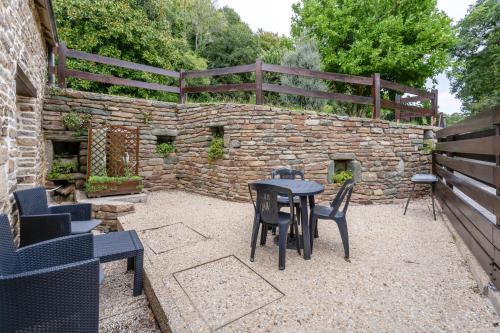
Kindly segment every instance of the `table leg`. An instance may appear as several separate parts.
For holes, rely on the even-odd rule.
[[[308,208],[307,196],[302,196],[300,197],[301,203],[301,212],[302,232],[304,248],[304,258],[305,260],[309,260],[311,255],[310,236],[309,223]]]
[[[311,216],[312,218],[312,213],[315,206],[315,197],[313,196],[309,196],[309,204],[310,210],[309,221],[312,221]],[[311,236],[312,234],[314,238],[318,238],[319,237],[317,224],[315,230],[310,230]],[[312,241],[311,242],[312,244]]]
[[[134,258],[134,281],[133,296],[137,296],[141,295],[143,287],[143,253],[141,250]]]
[[[132,270],[134,269],[134,265],[135,257],[130,257],[128,258],[127,259],[127,271]]]

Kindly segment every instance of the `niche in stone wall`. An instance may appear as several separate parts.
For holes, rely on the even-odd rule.
[[[355,154],[349,153],[336,153],[331,158],[332,160],[328,168],[327,179],[329,183],[342,183],[347,178],[352,178],[357,182],[361,177],[361,166],[360,162],[356,160]]]
[[[172,158],[176,158],[176,152],[177,150],[175,145],[175,141],[177,134],[177,130],[167,129],[156,129],[151,132],[156,138],[156,147],[155,152],[161,157],[165,158],[165,163],[172,163]]]

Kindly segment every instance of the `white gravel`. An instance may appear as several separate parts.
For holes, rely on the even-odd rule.
[[[487,299],[478,294],[476,284],[458,252],[451,236],[438,214],[438,221],[433,221],[429,202],[424,200],[412,202],[406,216],[402,216],[403,204],[351,206],[347,216],[351,248],[351,263],[345,261],[338,229],[331,221],[319,221],[320,238],[316,239],[312,260],[306,261],[293,250],[287,251],[286,271],[278,271],[278,251],[269,234],[266,246],[257,248],[255,262],[249,262],[251,228],[253,219],[253,207],[247,203],[236,203],[179,191],[151,193],[146,204],[136,204],[136,213],[119,218],[124,228],[138,230],[145,247],[145,269],[173,332],[205,331],[244,332],[325,332],[340,331],[363,332],[493,332],[499,320]],[[228,269],[221,269],[218,262],[230,262]],[[231,292],[223,291],[221,282],[231,286]],[[257,280],[263,285],[259,289]]]

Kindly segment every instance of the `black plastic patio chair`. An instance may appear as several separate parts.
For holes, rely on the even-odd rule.
[[[29,189],[14,192],[14,196],[19,210],[20,220],[20,247],[25,246],[50,239],[75,234],[87,233],[99,225],[102,221],[91,218],[91,204],[85,203],[66,205],[48,206],[46,191],[44,187],[36,187]]]
[[[345,181],[329,207],[317,205],[313,208],[311,216],[311,230],[315,230],[317,225],[318,219],[327,219],[335,221],[338,226],[344,249],[345,259],[349,260],[349,249],[348,230],[347,226],[346,215],[353,189],[354,185],[354,180],[350,179]],[[311,237],[311,251],[313,246],[314,237]],[[343,207],[341,210],[342,203],[344,203]]]
[[[22,248],[17,250],[14,244],[10,226],[6,214],[0,214],[0,332],[98,332],[99,314],[99,259],[94,259],[93,248],[93,238],[91,234],[74,235],[43,242]]]
[[[280,168],[276,169],[273,169],[271,173],[271,178],[274,179],[278,178],[281,179],[297,179],[304,180],[304,172],[298,170],[286,168]],[[294,196],[294,200],[293,200],[296,211],[296,217],[299,224],[300,224],[301,211],[300,210],[300,198]],[[282,195],[278,195],[278,204],[280,207],[289,207],[289,202],[288,197]],[[275,228],[272,228],[273,234],[275,234],[276,230]],[[291,234],[293,235],[293,230]]]
[[[285,270],[286,250],[289,227],[295,228],[296,234],[298,234],[298,225],[294,215],[293,198],[292,192],[286,188],[278,186],[265,184],[249,184],[249,192],[254,206],[255,214],[251,242],[251,250],[250,261],[254,261],[257,240],[259,228],[262,225],[261,234],[261,245],[265,245],[267,236],[268,227],[277,227],[279,234],[279,270]],[[287,197],[289,200],[290,213],[280,212],[277,199],[279,194]],[[251,190],[257,191],[257,197],[255,201]],[[300,245],[297,241],[297,250],[300,256]]]

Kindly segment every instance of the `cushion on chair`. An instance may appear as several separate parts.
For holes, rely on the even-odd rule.
[[[83,221],[72,221],[71,224],[71,234],[78,234],[90,232],[92,230],[100,224],[101,224],[101,220],[91,219],[93,220]]]
[[[415,183],[433,183],[438,181],[438,177],[436,175],[432,174],[416,174],[412,176],[411,181]]]

